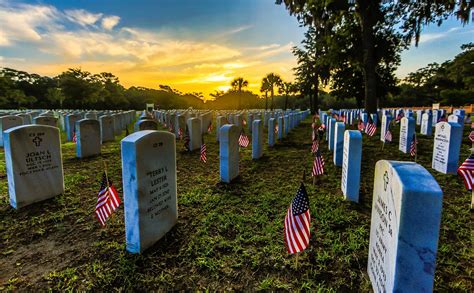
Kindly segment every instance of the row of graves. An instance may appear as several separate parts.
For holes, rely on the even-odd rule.
[[[361,175],[362,135],[373,136],[379,134],[383,146],[391,141],[396,134],[391,130],[394,124],[400,123],[398,151],[412,155],[415,162],[405,162],[381,160],[377,162],[375,169],[368,262],[368,273],[375,292],[432,292],[442,208],[443,192],[436,180],[424,167],[416,163],[417,149],[417,134],[433,138],[432,169],[443,174],[459,174],[468,190],[472,190],[474,179],[474,155],[471,154],[465,162],[459,165],[461,145],[464,127],[472,128],[472,122],[463,110],[456,110],[448,116],[444,110],[413,111],[409,109],[380,109],[377,113],[369,115],[358,109],[346,109],[335,111],[320,112],[313,117],[312,131],[312,151],[315,155],[312,174],[316,176],[323,173],[324,161],[318,149],[325,138],[333,158],[333,165],[341,167],[341,190],[347,200],[358,202]],[[470,132],[469,139],[474,143],[474,132]],[[346,130],[346,127],[356,126],[359,130]],[[470,207],[474,209],[474,192]],[[416,133],[416,125],[419,125],[420,133]]]
[[[136,119],[136,111],[118,112],[45,111],[34,113],[8,113],[0,118],[0,125],[7,169],[8,188],[12,207],[21,208],[64,192],[60,130],[66,132],[66,141],[77,141],[77,158],[100,155],[100,145],[126,129],[127,135],[121,142],[121,152],[126,248],[130,253],[142,253],[160,239],[176,224],[178,216],[176,155],[176,142],[181,139],[189,153],[198,150],[202,161],[206,162],[206,150],[203,135],[215,126],[219,150],[220,180],[228,184],[239,175],[239,148],[251,146],[253,159],[257,160],[262,157],[264,140],[271,148],[310,115],[310,110],[266,111],[256,110],[232,111],[154,110],[140,114],[134,126],[135,133],[129,134],[127,126]],[[414,162],[400,162],[381,160],[375,165],[375,174],[368,263],[368,272],[374,291],[426,292],[432,291],[440,223],[443,192],[433,176],[423,167]],[[423,133],[423,125],[429,123],[430,134],[434,131],[433,150],[433,169],[442,173],[457,172],[465,116],[463,112],[458,112],[443,121],[446,113],[431,111],[420,113],[402,109],[390,110],[382,109],[376,114],[369,115],[358,109],[346,109],[338,111],[321,111],[313,117],[312,132],[312,151],[315,155],[312,174],[314,178],[324,173],[325,162],[319,151],[325,139],[333,155],[333,164],[342,167],[341,189],[348,200],[358,202],[361,169],[362,137],[363,133],[372,136],[379,132],[382,143],[391,142],[393,134],[390,129],[391,123],[400,123],[399,151],[416,155],[416,135],[415,126],[419,121]],[[285,218],[285,240],[289,253],[299,253],[308,246],[310,221],[308,196],[302,182]],[[105,172],[95,212],[102,226],[121,201]],[[41,116],[56,120],[54,125],[43,125],[37,122]],[[12,117],[20,117],[21,124],[10,124]],[[21,115],[31,115],[31,121],[27,125]],[[359,130],[345,130],[346,126],[356,124]],[[158,131],[158,127],[164,127],[166,131]],[[268,137],[263,136],[265,127]]]

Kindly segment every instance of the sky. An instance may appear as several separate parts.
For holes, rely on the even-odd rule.
[[[273,72],[281,75],[284,80],[292,81],[296,60],[290,49],[302,41],[305,28],[300,27],[295,17],[289,15],[284,6],[275,5],[273,0],[140,0],[130,1],[108,0],[61,0],[21,1],[0,0],[0,67],[9,67],[43,75],[54,76],[70,68],[80,68],[93,73],[110,72],[116,75],[125,87],[138,86],[157,88],[161,84],[170,86],[184,92],[203,92],[205,97],[216,90],[227,90],[233,78],[241,76],[249,81],[249,89],[259,93],[261,79],[268,73]],[[440,27],[428,26],[422,35],[419,46],[403,52],[401,65],[396,74],[402,78],[408,73],[433,62],[441,63],[459,53],[461,44],[474,41],[474,27],[472,23],[464,26],[454,19],[450,19]]]

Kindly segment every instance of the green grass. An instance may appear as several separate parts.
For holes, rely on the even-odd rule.
[[[287,208],[297,189],[304,169],[309,173],[312,165],[310,150],[310,123],[307,119],[284,140],[271,149],[264,147],[264,157],[256,162],[251,159],[251,149],[242,149],[240,161],[240,177],[231,184],[219,183],[219,151],[214,134],[206,135],[208,164],[200,163],[198,152],[184,153],[182,141],[177,143],[178,191],[179,220],[176,226],[162,239],[140,256],[126,253],[123,204],[109,221],[106,228],[101,228],[94,215],[95,203],[104,160],[108,163],[109,175],[121,194],[122,188],[119,140],[103,145],[101,157],[81,160],[75,158],[75,144],[69,143],[63,144],[63,158],[66,190],[64,194],[17,211],[9,206],[3,152],[0,152],[0,250],[0,290],[31,290],[48,288],[52,290],[109,290],[121,288],[127,290],[165,289],[252,290],[309,290],[317,292],[336,291],[371,291],[371,285],[366,273],[374,167],[378,159],[413,160],[410,156],[398,151],[398,128],[394,129],[395,141],[382,150],[378,137],[370,138],[364,135],[360,200],[359,204],[344,201],[340,188],[341,169],[334,166],[325,142],[321,149],[326,161],[326,172],[318,185],[311,185],[311,177],[307,175],[306,185],[310,198],[312,221],[310,247],[300,255],[296,266],[296,258],[286,253],[283,236],[283,221]],[[456,175],[444,175],[431,170],[432,138],[420,137],[418,162],[432,173],[444,191],[444,201],[434,288],[440,292],[473,292],[473,251],[472,214],[469,210],[470,194]],[[466,138],[462,147],[462,159],[468,155],[470,146]]]

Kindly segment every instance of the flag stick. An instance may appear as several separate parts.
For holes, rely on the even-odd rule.
[[[103,161],[104,166],[104,170],[106,171],[104,171],[106,179],[107,189],[108,191],[109,186],[109,182],[108,178],[107,167],[106,161]]]
[[[471,194],[471,201],[470,210],[474,210],[474,189],[472,189]],[[474,152],[474,142],[472,142],[471,154],[473,154]]]

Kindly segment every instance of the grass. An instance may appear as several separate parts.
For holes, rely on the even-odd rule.
[[[273,148],[264,147],[264,157],[257,161],[251,160],[251,148],[241,150],[240,165],[240,177],[231,184],[219,183],[218,147],[214,134],[206,135],[208,164],[200,163],[198,152],[191,153],[183,152],[183,142],[177,142],[178,194],[179,218],[177,225],[164,237],[142,255],[133,255],[126,252],[123,206],[109,220],[106,228],[101,228],[94,215],[97,192],[102,171],[103,159],[107,161],[110,176],[121,194],[122,189],[120,151],[119,141],[103,144],[101,157],[80,160],[75,157],[75,145],[71,143],[62,144],[66,190],[64,194],[17,211],[9,206],[3,151],[0,155],[0,290],[34,290],[47,288],[54,291],[73,290],[149,290],[154,289],[267,290],[356,291],[372,291],[366,270],[367,262],[374,167],[379,159],[412,160],[410,156],[398,151],[398,135],[394,135],[395,141],[382,149],[377,137],[370,138],[364,135],[360,200],[359,204],[344,201],[340,188],[341,169],[334,166],[326,142],[322,148],[322,153],[326,160],[326,173],[318,185],[312,185],[308,175],[306,184],[310,199],[312,221],[310,247],[300,254],[297,267],[295,257],[286,253],[283,236],[283,219],[290,202],[297,190],[303,169],[310,171],[312,163],[310,133],[310,121],[306,120]],[[431,169],[432,139],[420,136],[418,162],[432,173],[444,191],[444,200],[434,290],[441,292],[473,292],[473,251],[472,214],[469,210],[470,196],[457,176],[440,174]],[[470,145],[465,137],[462,148],[461,160],[468,156]]]

